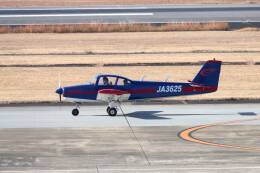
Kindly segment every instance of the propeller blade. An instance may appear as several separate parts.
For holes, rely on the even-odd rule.
[[[57,94],[59,94],[59,100],[61,103],[61,98],[63,91],[63,89],[61,87],[61,81],[60,74],[59,72],[58,79],[58,89],[56,91]]]
[[[61,85],[61,80],[60,75],[59,73],[59,79],[58,86],[60,89]]]

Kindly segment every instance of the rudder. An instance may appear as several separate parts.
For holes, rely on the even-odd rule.
[[[210,60],[206,62],[200,70],[199,72],[192,81],[192,83],[198,84],[200,85],[216,87],[218,86],[219,79],[221,68],[221,61],[218,61],[214,59],[215,60]]]

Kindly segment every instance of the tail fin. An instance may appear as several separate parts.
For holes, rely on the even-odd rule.
[[[214,59],[215,60],[210,60],[205,63],[199,72],[196,76],[192,81],[194,83],[207,86],[217,87],[218,85],[220,73],[221,67],[221,61],[218,61]]]

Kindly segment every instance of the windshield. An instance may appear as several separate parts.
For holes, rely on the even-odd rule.
[[[95,84],[95,83],[97,79],[98,75],[96,75],[94,76],[87,81],[86,83],[89,84]]]

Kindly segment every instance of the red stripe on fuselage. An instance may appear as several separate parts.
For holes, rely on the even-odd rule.
[[[156,93],[156,88],[145,88],[141,89],[132,89],[128,90],[129,93],[134,94],[151,94]]]
[[[65,89],[64,95],[72,95],[76,94],[74,95],[79,94],[83,95],[92,94],[97,94],[97,91],[84,91],[76,90],[66,91]]]
[[[186,86],[188,87],[183,87],[183,91],[187,93],[188,92],[213,92],[217,90],[217,87],[213,86],[215,87],[203,86]]]
[[[118,95],[129,94],[129,92],[121,90],[111,89],[101,89],[103,90],[99,90],[98,93],[105,94],[111,94]]]

